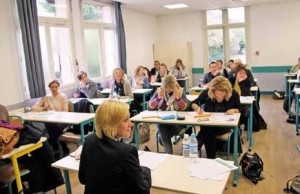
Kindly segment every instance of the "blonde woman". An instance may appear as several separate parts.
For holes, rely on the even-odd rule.
[[[81,155],[79,170],[79,179],[81,183],[85,185],[85,194],[92,194],[99,193],[100,189],[102,193],[130,193],[149,194],[151,185],[151,173],[149,169],[145,167],[141,167],[139,163],[138,153],[136,147],[132,145],[123,143],[120,139],[127,138],[130,136],[133,125],[129,117],[129,105],[113,100],[108,100],[98,107],[95,116],[95,126],[96,134],[91,134],[84,143]]]
[[[235,113],[239,113],[241,109],[241,105],[239,96],[237,92],[233,90],[230,82],[226,78],[222,76],[218,76],[213,79],[210,83],[209,87],[201,93],[197,99],[192,102],[191,108],[199,114],[201,114],[205,111],[206,112],[224,112],[224,114],[231,115]],[[231,128],[222,128],[218,129],[209,127],[201,127],[201,129],[197,136],[199,151],[204,143],[208,159],[209,158],[216,158],[216,140],[215,136],[218,134],[223,134],[228,132]]]
[[[176,79],[173,75],[166,75],[162,82],[162,86],[158,89],[149,101],[148,110],[152,110],[175,111],[183,111],[188,110],[189,106],[189,102],[186,97],[184,90],[180,87]],[[171,154],[173,153],[171,138],[179,132],[183,127],[176,125],[169,125],[157,124],[157,129],[166,153]]]
[[[144,71],[144,67],[140,66],[138,66],[135,71],[135,73],[134,77],[132,81],[132,85],[134,89],[137,89],[150,88],[150,86],[147,76],[145,76]]]
[[[125,78],[123,70],[120,68],[115,68],[113,72],[113,81],[111,84],[111,88],[110,97],[111,99],[114,95],[118,95],[119,98],[133,98],[133,95],[131,87],[129,81]]]

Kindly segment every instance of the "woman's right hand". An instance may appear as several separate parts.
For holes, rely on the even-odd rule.
[[[202,114],[204,112],[200,106],[196,109],[197,114]]]
[[[165,91],[161,88],[159,88],[157,92],[158,96],[156,97],[160,98],[163,98],[164,92]]]

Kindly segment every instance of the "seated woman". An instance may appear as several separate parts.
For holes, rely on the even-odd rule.
[[[156,82],[162,82],[162,80],[165,76],[169,74],[168,68],[167,68],[166,64],[162,63],[161,63],[159,67],[159,73],[156,78]]]
[[[147,76],[144,75],[144,68],[142,66],[138,66],[135,71],[135,73],[134,77],[132,81],[132,85],[134,89],[141,89],[150,88],[150,86]]]
[[[189,102],[186,97],[184,90],[180,87],[176,79],[173,75],[166,75],[162,82],[161,88],[157,89],[157,90],[150,100],[148,106],[148,110],[153,110],[174,111],[183,111],[188,110],[189,106]],[[171,154],[173,153],[171,138],[175,135],[179,133],[182,127],[175,125],[171,125],[157,124],[156,126],[166,153]]]
[[[120,68],[115,68],[113,72],[113,82],[111,83],[111,87],[110,98],[114,97],[116,95],[120,98],[133,98],[133,95],[131,87],[129,81],[124,77],[124,73],[122,69]]]
[[[79,81],[78,88],[76,92],[74,94],[74,98],[97,98],[97,87],[96,83],[89,79],[86,72],[82,71],[80,71],[77,76],[77,77]]]
[[[85,185],[85,194],[93,194],[101,192],[115,194],[124,193],[149,194],[151,185],[151,173],[149,168],[143,167],[140,166],[137,149],[133,145],[122,143],[121,138],[129,138],[133,125],[129,117],[129,105],[113,100],[108,100],[98,107],[95,116],[95,127],[96,133],[89,136],[85,142],[82,150],[79,168],[79,179],[81,183]]]
[[[228,115],[231,115],[235,113],[239,113],[241,108],[240,99],[238,93],[232,89],[230,82],[226,78],[222,76],[218,76],[211,81],[209,87],[200,94],[197,99],[192,102],[191,108],[199,114],[206,112],[223,112]],[[197,136],[199,151],[204,143],[207,155],[207,158],[216,158],[216,135],[226,133],[230,131],[230,128],[222,128],[218,129],[214,127],[209,127],[201,126],[201,129]]]
[[[175,65],[172,69],[172,75],[173,75],[178,79],[184,78],[187,77],[187,73],[186,73],[184,64],[183,64],[181,59],[177,59]]]
[[[67,98],[64,94],[59,92],[59,88],[60,84],[57,80],[54,80],[49,83],[48,87],[50,88],[51,93],[41,98],[32,108],[33,111],[48,111],[50,110],[62,112],[67,112],[68,110],[68,105]],[[58,159],[59,157],[58,151],[59,147],[57,141],[59,137],[63,132],[64,128],[65,128],[69,125],[63,124],[49,123],[45,123],[46,128],[49,135],[49,143],[52,145],[53,149],[56,153],[55,158]],[[64,155],[68,155],[69,151],[68,147],[66,146],[65,142],[61,142],[62,149],[64,153]]]

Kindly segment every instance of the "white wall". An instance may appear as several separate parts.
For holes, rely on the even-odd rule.
[[[199,12],[186,13],[178,14],[166,15],[158,16],[158,24],[159,36],[158,42],[162,43],[171,42],[191,42],[192,46],[192,67],[203,67],[203,40],[202,36],[203,22],[201,13]],[[175,65],[175,60],[174,63]]]
[[[157,20],[156,16],[128,9],[122,8],[122,13],[125,31],[126,41],[127,66],[127,71],[128,75],[133,75],[135,68],[139,65],[146,66],[152,69],[154,60],[153,57],[153,44],[157,42]]]
[[[16,41],[15,32],[14,18],[12,13],[13,5],[12,0],[7,0],[3,1],[0,1],[0,57],[1,61],[0,64],[1,74],[0,79],[1,93],[0,104],[7,106],[18,103],[22,103],[24,100],[22,89],[22,85],[19,68],[18,62],[17,47]]]
[[[300,10],[299,12],[300,4],[299,0],[294,2],[290,2],[277,4],[273,4],[254,6],[250,6],[250,25],[251,47],[251,66],[266,66],[289,65],[293,65],[297,63],[298,57],[300,57]],[[255,51],[259,51],[261,55],[257,56],[255,55]]]

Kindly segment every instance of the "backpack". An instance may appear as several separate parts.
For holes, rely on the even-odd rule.
[[[142,144],[150,140],[150,123],[139,123],[137,126],[138,130],[139,142],[139,144]],[[134,137],[135,131],[133,130],[130,137],[127,140],[126,138],[126,142],[131,143],[135,143],[135,139]]]
[[[285,193],[300,194],[300,175],[297,176],[287,181],[286,188],[283,189]]]
[[[250,180],[255,184],[259,183],[257,182],[264,179],[261,175],[262,170],[263,172],[263,166],[264,164],[262,160],[257,153],[254,153],[253,155],[247,152],[242,156],[242,157],[240,161],[240,165],[242,169],[243,175]]]

